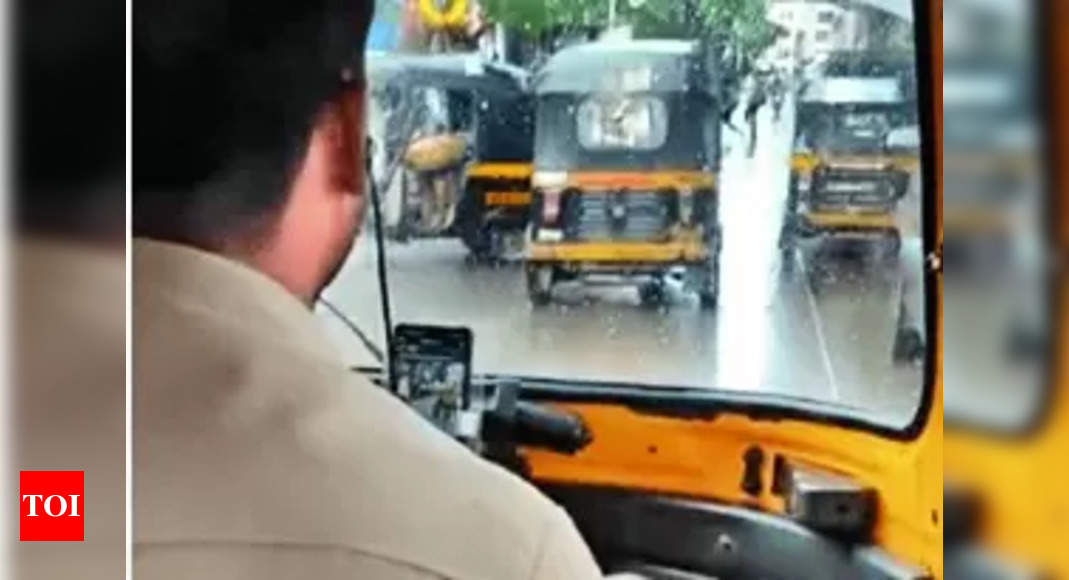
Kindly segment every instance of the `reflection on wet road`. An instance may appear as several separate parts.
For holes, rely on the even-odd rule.
[[[459,241],[442,239],[390,245],[388,250],[395,321],[470,326],[475,334],[475,370],[479,372],[676,385],[785,394],[861,408],[889,422],[902,425],[912,417],[921,390],[923,371],[919,366],[893,364],[891,356],[898,308],[897,267],[920,267],[920,244],[906,242],[898,265],[839,248],[805,249],[796,256],[798,266],[789,274],[782,271],[777,243],[787,185],[791,115],[774,124],[765,110],[756,156],[746,158],[741,138],[723,160],[721,218],[724,229],[720,304],[716,312],[701,311],[696,299],[670,284],[667,303],[658,307],[642,306],[634,287],[563,285],[549,308],[533,309],[529,304],[521,265],[487,266],[470,264]],[[325,295],[374,337],[383,336],[371,240],[364,239]],[[330,315],[323,315],[353,363],[372,363],[359,342]]]

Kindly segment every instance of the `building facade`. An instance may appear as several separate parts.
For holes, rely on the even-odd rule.
[[[845,1],[817,0],[774,0],[770,3],[768,19],[785,31],[767,53],[766,58],[772,66],[786,70],[802,67],[814,62],[818,62],[832,52],[846,50],[863,50],[869,47],[869,8],[857,6]]]

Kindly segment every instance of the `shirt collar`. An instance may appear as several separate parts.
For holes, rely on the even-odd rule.
[[[335,346],[330,341],[312,310],[278,282],[248,265],[221,255],[184,245],[135,237],[132,243],[132,253],[134,312],[138,312],[137,299],[146,293],[201,311],[207,311],[210,315],[274,340],[284,340],[341,360]]]

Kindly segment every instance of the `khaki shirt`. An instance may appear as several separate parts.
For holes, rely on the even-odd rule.
[[[125,534],[125,267],[123,247],[96,248],[43,239],[19,239],[12,255],[15,377],[13,397],[14,463],[12,491],[18,487],[18,471],[84,471],[84,497],[82,507],[84,542],[19,542],[13,547],[13,577],[22,580],[51,580],[57,578],[112,580],[124,576],[126,547]],[[17,540],[18,529],[10,530]]]
[[[483,460],[427,423],[394,397],[347,370],[310,310],[268,277],[233,261],[180,246],[136,239],[133,250],[134,412],[134,576],[143,579],[414,579],[443,578],[473,580],[544,579],[586,579],[600,577],[597,565],[566,514],[524,481]]]

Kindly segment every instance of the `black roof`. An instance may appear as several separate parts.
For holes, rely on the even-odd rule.
[[[825,75],[829,77],[879,77],[894,76],[900,74],[912,74],[916,66],[913,51],[894,50],[843,50],[830,53],[822,66]]]
[[[366,67],[368,79],[370,84],[401,83],[415,85],[431,85],[445,89],[466,90],[510,94],[527,92],[529,74],[521,68],[488,60],[478,53],[458,53],[427,55],[387,53],[369,53],[366,57]]]
[[[898,104],[906,101],[900,81],[897,77],[829,77],[815,80],[808,84],[801,96],[801,102],[806,103],[845,104]]]
[[[537,94],[560,93],[583,93],[603,91],[620,92],[662,92],[688,90],[697,79],[696,71],[702,67],[699,44],[693,41],[675,40],[614,40],[587,43],[571,46],[555,54],[536,75],[533,83]]]

